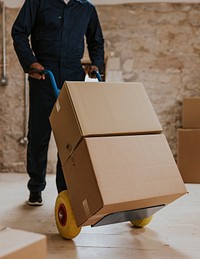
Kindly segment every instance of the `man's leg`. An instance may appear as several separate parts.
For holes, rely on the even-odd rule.
[[[51,97],[51,90],[49,94],[48,88],[44,86],[47,82],[35,79],[30,78],[30,99],[29,122],[28,140],[27,155],[27,171],[30,178],[28,182],[28,188],[30,191],[29,205],[42,205],[41,192],[45,189],[46,183],[46,176],[47,158],[49,141],[50,139],[51,129],[49,121],[49,116],[53,106],[54,101]]]
[[[67,189],[67,187],[63,173],[61,162],[58,154],[58,158],[56,170],[57,174],[56,175],[56,184],[58,193],[59,193]]]

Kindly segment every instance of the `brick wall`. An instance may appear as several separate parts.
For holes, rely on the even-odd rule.
[[[139,81],[143,83],[162,125],[170,146],[175,158],[176,158],[176,147],[177,139],[176,134],[177,128],[181,126],[181,107],[183,96],[198,96],[200,91],[200,75],[199,71],[200,63],[200,4],[190,4],[150,3],[146,4],[142,4],[130,4],[106,6],[97,6],[98,11],[102,26],[105,40],[106,56],[108,60],[116,60],[121,80],[126,81]],[[6,9],[6,25],[7,75],[9,80],[7,86],[0,86],[0,172],[24,172],[26,161],[26,144],[20,144],[20,140],[25,136],[24,111],[24,75],[14,52],[10,35],[10,29],[19,9]],[[48,172],[55,172],[56,149],[54,141],[51,141],[50,150]],[[0,48],[2,51],[2,38],[0,34]]]

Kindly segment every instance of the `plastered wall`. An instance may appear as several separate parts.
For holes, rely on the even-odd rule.
[[[107,69],[107,79],[114,81],[139,81],[143,83],[164,130],[166,136],[175,158],[176,154],[177,136],[176,137],[177,128],[181,126],[181,107],[183,96],[199,96],[200,90],[200,4],[193,4],[151,3],[143,4],[133,4],[97,6],[98,11],[102,26],[105,40],[106,57],[108,62]],[[10,29],[19,9],[6,9],[6,36],[7,66],[8,86],[0,86],[0,172],[26,172],[26,144],[20,144],[20,140],[25,137],[24,102],[24,75],[13,50],[12,41],[10,35]],[[55,172],[56,150],[55,144],[52,140],[50,147],[48,170],[50,172]],[[0,49],[2,49],[1,38],[0,34]]]

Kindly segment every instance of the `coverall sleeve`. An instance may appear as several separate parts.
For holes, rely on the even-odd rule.
[[[95,8],[93,5],[93,10],[88,26],[86,33],[86,39],[88,50],[89,56],[92,63],[92,65],[94,65],[98,67],[100,71],[103,69],[104,65],[104,40],[103,36],[102,31],[97,13]]]
[[[20,63],[25,73],[29,71],[28,70],[31,64],[37,61],[31,48],[30,43],[29,37],[31,34],[32,28],[33,28],[37,13],[38,4],[38,0],[26,0],[19,13],[12,27],[11,34],[13,41],[14,48],[18,57]]]

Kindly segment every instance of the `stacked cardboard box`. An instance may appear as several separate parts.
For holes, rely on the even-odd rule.
[[[34,258],[42,259],[46,259],[47,257],[46,236],[21,230],[11,228],[7,228],[3,227],[0,226],[0,258],[3,259],[36,259]]]
[[[78,226],[94,224],[106,215],[117,212],[167,204],[186,193],[186,190],[176,164],[174,160],[165,137],[162,133],[162,128],[144,88],[141,83],[109,83],[87,82],[65,82],[57,101],[51,113],[50,120],[58,149],[76,221]]]
[[[178,129],[178,140],[177,159],[177,163],[182,176],[185,183],[200,183],[200,125],[200,97],[191,97],[189,98],[183,98],[182,123],[182,129]]]

